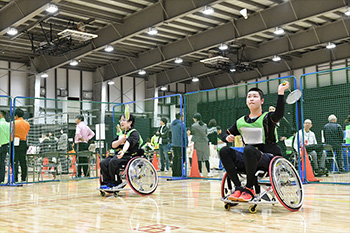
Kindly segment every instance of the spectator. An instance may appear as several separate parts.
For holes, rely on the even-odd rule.
[[[304,140],[305,148],[309,156],[311,156],[312,160],[313,169],[316,176],[319,176],[323,174],[327,174],[327,170],[325,167],[325,155],[323,151],[323,145],[317,143],[316,137],[314,133],[310,130],[312,126],[312,122],[309,118],[304,121]],[[302,136],[302,130],[299,130],[298,134],[299,136],[299,146],[300,148],[303,144]],[[298,150],[298,141],[296,138],[294,141],[294,148],[297,152]]]
[[[344,143],[349,144],[350,144],[350,114],[345,121],[346,129],[346,142]]]
[[[223,142],[221,138],[222,138],[222,130],[220,126],[217,126],[217,130],[218,134],[217,143],[218,143],[217,148],[218,154],[221,149],[222,148],[228,145],[224,142]],[[218,169],[221,170],[223,169],[222,163],[220,158],[219,157],[219,162]]]
[[[195,113],[193,118],[194,122],[194,123],[191,127],[191,134],[193,135],[192,140],[194,143],[194,149],[196,150],[197,154],[198,163],[199,171],[202,177],[202,162],[205,162],[206,167],[208,172],[208,176],[212,176],[210,172],[210,168],[209,157],[210,154],[209,149],[207,133],[207,125],[201,120],[201,116],[200,113]]]
[[[192,156],[194,148],[194,144],[192,140],[191,130],[189,128],[187,131],[187,139],[188,143],[187,148],[187,156],[189,159],[190,166],[192,166]]]
[[[57,147],[58,151],[67,151],[68,147],[68,136],[64,131],[62,128],[60,131],[61,135],[59,139],[58,138],[58,143]]]
[[[185,125],[184,125],[181,113],[176,113],[176,119],[171,123],[172,139],[172,146],[174,154],[172,169],[172,176],[179,177],[183,176],[182,175],[182,170],[183,162],[185,162],[186,154],[186,150],[187,142],[186,138]]]
[[[170,142],[169,133],[169,129],[167,126],[167,119],[162,117],[160,122],[161,124],[156,134],[159,136],[159,152],[161,167],[160,171],[168,171],[169,169],[170,164],[169,163],[169,153],[168,155],[169,150],[168,143]]]
[[[28,148],[27,145],[27,141],[26,143],[28,133],[30,129],[30,124],[26,121],[23,119],[24,113],[22,109],[18,108],[15,110],[15,114],[14,139],[14,162],[15,178],[15,182],[18,182],[18,169],[20,165],[21,167],[21,181],[25,183],[27,176],[27,174],[26,153]],[[11,134],[11,141],[12,139],[13,138]]]
[[[10,132],[10,125],[7,121],[6,123],[6,112],[2,110],[0,112],[0,184],[5,182],[5,162],[6,156],[9,150],[9,146]]]
[[[76,130],[75,135],[74,148],[78,156],[78,152],[84,152],[87,154],[79,154],[79,158],[77,155],[78,165],[77,170],[77,176],[81,178],[81,169],[83,169],[83,172],[85,177],[89,177],[88,169],[89,155],[88,149],[89,147],[89,140],[93,138],[95,134],[84,122],[84,118],[82,115],[78,115],[75,120],[76,124]],[[82,164],[84,165],[79,165]]]
[[[219,164],[219,160],[217,150],[217,146],[218,142],[217,138],[218,134],[216,126],[217,126],[217,123],[215,119],[211,119],[208,124],[208,135],[210,154],[210,164],[211,168],[218,168]]]
[[[153,146],[154,150],[159,150],[159,136],[156,135],[156,132],[154,132],[154,134],[151,138],[151,145]]]
[[[337,162],[339,170],[339,172],[345,172],[343,158],[342,146],[343,140],[343,132],[342,128],[340,124],[337,124],[337,117],[333,114],[328,117],[328,123],[324,127],[324,133],[325,143],[331,145],[336,154],[337,158]]]
[[[148,139],[147,137],[146,142],[141,148],[146,152],[149,152],[153,150],[154,150],[154,149],[151,143],[151,139],[149,137]]]
[[[43,153],[51,152],[56,150],[56,141],[49,138],[45,132],[44,134],[43,132],[42,137],[39,141],[41,141],[39,145],[40,151],[39,149],[40,154],[45,154]]]

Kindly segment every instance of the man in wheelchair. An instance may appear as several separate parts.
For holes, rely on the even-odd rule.
[[[220,156],[222,163],[226,170],[229,177],[235,185],[235,190],[228,198],[228,200],[235,201],[240,201],[247,202],[253,199],[255,195],[254,186],[258,183],[255,174],[257,170],[261,170],[268,171],[270,162],[274,155],[282,155],[281,150],[277,143],[278,141],[275,131],[276,123],[280,121],[283,117],[285,104],[284,99],[284,92],[289,86],[289,82],[286,81],[278,86],[278,98],[275,112],[262,112],[262,105],[264,102],[264,96],[263,91],[258,88],[252,88],[247,92],[246,103],[251,113],[240,118],[228,129],[222,135],[222,140],[229,143],[233,142],[236,135],[241,135],[245,145],[243,153],[239,152],[228,146],[223,147],[220,151]],[[238,172],[242,172],[246,173],[247,180],[245,188],[242,186],[238,176]]]
[[[120,125],[123,132],[116,135],[118,136],[111,142],[111,147],[115,149],[115,156],[111,155],[105,159],[100,163],[101,171],[101,189],[110,189],[114,187],[122,189],[126,184],[122,182],[121,176],[119,171],[122,166],[127,164],[130,159],[134,156],[142,154],[142,150],[138,148],[140,144],[142,144],[140,135],[138,131],[134,127],[135,120],[134,116],[130,114],[129,119],[126,118],[125,114],[120,116]]]

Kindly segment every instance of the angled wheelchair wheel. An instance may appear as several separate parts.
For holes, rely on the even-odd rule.
[[[273,189],[274,193],[281,204],[287,209],[291,211],[296,211],[300,209],[303,203],[304,196],[304,192],[302,183],[298,173],[294,166],[287,160],[285,158],[277,156],[272,159],[270,163],[269,170],[271,185]]]
[[[127,181],[132,190],[141,195],[149,195],[153,193],[156,189],[158,185],[158,176],[156,171],[154,167],[147,159],[140,157],[136,157],[129,161],[126,168],[126,175]]]
[[[235,189],[235,185],[234,184],[230,179],[227,173],[226,171],[222,179],[221,188],[221,197],[224,198],[228,197]]]

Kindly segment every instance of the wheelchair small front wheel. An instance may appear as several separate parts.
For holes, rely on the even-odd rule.
[[[257,205],[251,205],[249,208],[249,212],[253,214],[255,214],[257,211]]]

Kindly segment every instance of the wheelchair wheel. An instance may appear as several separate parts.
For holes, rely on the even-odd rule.
[[[303,203],[304,195],[303,186],[300,178],[297,171],[293,165],[289,161],[282,157],[277,156],[273,158],[270,163],[269,170],[271,185],[275,194],[277,198],[283,206],[287,209],[291,211],[296,211],[300,209]]]
[[[153,193],[156,189],[158,185],[158,176],[156,171],[154,167],[147,159],[139,157],[138,157],[129,161],[126,168],[126,175],[127,181],[132,190],[141,195],[149,195]]]
[[[224,198],[225,198],[232,194],[232,193],[235,189],[235,185],[234,184],[230,179],[227,173],[226,171],[222,179],[221,190],[221,197]]]

